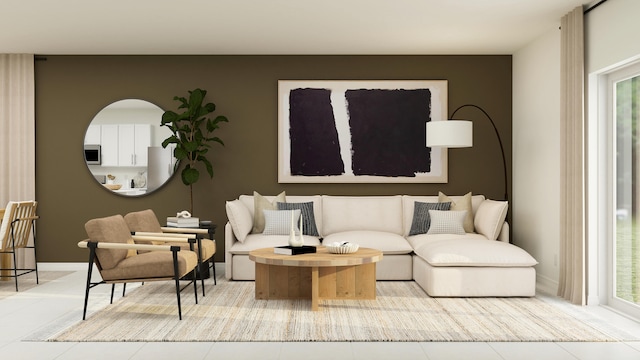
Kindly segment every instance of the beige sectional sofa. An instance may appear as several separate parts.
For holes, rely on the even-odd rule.
[[[509,243],[509,228],[505,220],[507,203],[489,200],[482,195],[448,196],[412,196],[406,195],[384,196],[333,196],[325,195],[303,196],[264,196],[254,193],[258,201],[251,195],[241,195],[238,199],[227,202],[226,209],[229,220],[225,226],[225,256],[226,278],[236,280],[254,280],[254,264],[248,257],[249,251],[259,248],[287,245],[288,235],[264,235],[256,225],[256,208],[261,214],[264,207],[275,206],[284,199],[288,203],[310,203],[319,236],[304,235],[305,245],[348,241],[364,247],[379,249],[384,253],[383,260],[377,264],[376,275],[378,280],[414,280],[431,296],[535,296],[535,266],[538,262],[523,250]],[[419,206],[429,206],[443,202],[451,204],[451,211],[413,211]],[[430,214],[431,225],[426,234],[424,229],[414,229],[415,225],[424,222],[424,213]],[[472,208],[464,213],[465,207]]]

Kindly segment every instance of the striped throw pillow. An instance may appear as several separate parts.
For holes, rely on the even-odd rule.
[[[320,236],[316,225],[313,206],[313,202],[296,203],[278,202],[276,207],[280,210],[288,210],[301,209],[301,215],[303,218],[303,231],[304,235]]]

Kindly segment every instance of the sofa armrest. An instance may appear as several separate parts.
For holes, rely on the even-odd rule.
[[[497,239],[499,241],[510,243],[509,235],[510,229],[508,222],[504,222]]]
[[[225,223],[225,276],[227,280],[232,279],[232,255],[230,252],[231,248],[236,241],[238,241],[236,237],[233,232],[230,222]]]

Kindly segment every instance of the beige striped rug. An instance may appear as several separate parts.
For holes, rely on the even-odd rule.
[[[321,301],[321,311],[309,311],[310,301],[298,300],[254,300],[254,282],[230,282],[221,278],[215,288],[207,281],[208,294],[195,306],[191,289],[183,291],[183,321],[178,320],[174,289],[172,283],[147,283],[100,310],[88,314],[88,318],[56,334],[50,334],[42,340],[55,341],[228,341],[240,342],[251,341],[516,341],[608,341],[628,340],[626,334],[612,334],[599,327],[597,323],[580,320],[560,307],[538,298],[430,298],[415,282],[387,281],[377,283],[377,299],[351,301],[341,300]],[[106,295],[96,294],[89,301],[97,301]]]

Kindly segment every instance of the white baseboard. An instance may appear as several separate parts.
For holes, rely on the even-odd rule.
[[[559,285],[557,281],[549,278],[545,276],[538,274],[537,277],[536,286],[536,290],[544,293],[552,295],[556,295],[557,291]]]

